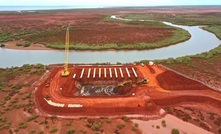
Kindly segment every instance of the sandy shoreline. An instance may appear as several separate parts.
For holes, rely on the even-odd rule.
[[[32,43],[29,47],[17,46],[16,45],[17,43],[21,43],[22,42],[12,41],[10,42],[0,43],[0,44],[4,44],[5,46],[3,48],[11,49],[20,50],[57,50],[55,49],[50,48],[43,46],[45,45],[39,44],[34,44]]]

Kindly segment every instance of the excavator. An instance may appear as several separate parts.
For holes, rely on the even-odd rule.
[[[61,74],[62,77],[66,77],[69,76],[70,72],[68,70],[68,59],[69,45],[69,26],[66,31],[66,35],[65,46],[65,54],[64,65],[64,69]]]
[[[118,84],[118,87],[122,87],[126,85],[132,86],[130,85],[132,85],[132,81],[130,80],[126,81],[124,81]]]

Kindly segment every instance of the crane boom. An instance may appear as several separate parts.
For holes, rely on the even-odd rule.
[[[65,54],[64,65],[64,69],[61,74],[61,76],[67,76],[71,73],[68,71],[68,59],[69,45],[69,28],[67,28],[66,32],[66,36],[65,40],[66,38],[65,43]]]

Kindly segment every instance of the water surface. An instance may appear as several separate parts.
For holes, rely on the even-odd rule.
[[[164,22],[165,24],[173,26],[182,28],[186,30],[191,34],[191,38],[187,41],[170,46],[151,50],[147,50],[117,51],[69,51],[69,63],[98,63],[105,62],[114,63],[118,62],[125,63],[143,60],[150,60],[161,59],[174,58],[189,55],[193,55],[204,52],[208,51],[220,45],[221,41],[213,34],[202,29],[197,26],[187,26],[175,25],[168,22]],[[24,64],[33,64],[40,63],[48,65],[49,64],[64,63],[64,51],[50,50],[15,50],[0,48],[0,67],[2,68],[14,66],[21,66]]]

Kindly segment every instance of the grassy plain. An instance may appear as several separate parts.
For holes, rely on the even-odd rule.
[[[91,12],[85,11],[80,12],[77,10],[61,11],[57,11],[51,12],[51,11],[27,13],[22,11],[19,15],[13,12],[7,12],[7,14],[0,14],[3,21],[0,22],[0,42],[2,43],[12,41],[28,41],[32,43],[42,44],[48,47],[58,49],[64,49],[65,37],[65,31],[68,23],[71,27],[70,34],[70,49],[79,50],[102,50],[113,49],[117,50],[128,49],[150,49],[168,46],[190,39],[190,34],[186,31],[182,29],[166,25],[160,22],[149,22],[131,21],[133,22],[114,20],[109,18],[111,14],[121,9],[119,9],[114,12],[112,11],[107,13],[101,14],[97,12],[97,9],[91,10]],[[31,18],[31,16],[35,16],[35,18]]]
[[[150,20],[167,21],[176,24],[187,25],[191,26],[200,25],[220,25],[221,21],[220,19],[221,15],[221,13],[217,12],[213,12],[215,13],[157,13],[139,14],[129,14],[122,16],[125,18],[136,20],[139,19]]]

